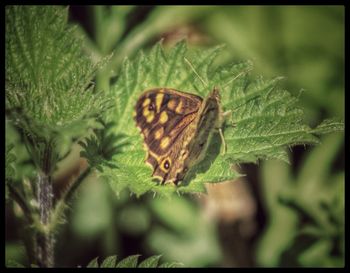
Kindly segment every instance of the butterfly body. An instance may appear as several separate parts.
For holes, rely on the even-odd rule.
[[[216,88],[204,99],[196,95],[169,88],[156,88],[144,92],[139,98],[135,107],[135,114],[134,118],[138,127],[141,131],[147,153],[146,161],[153,169],[153,177],[160,179],[162,183],[168,182],[172,182],[176,184],[184,178],[188,170],[203,159],[210,137],[212,130],[220,126],[220,116],[221,112],[219,92]]]

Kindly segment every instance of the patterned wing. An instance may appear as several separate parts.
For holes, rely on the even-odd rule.
[[[214,128],[219,128],[221,124],[220,121],[220,115],[221,111],[219,94],[217,89],[214,89],[205,99],[202,103],[200,109],[195,114],[192,121],[190,123],[181,133],[173,144],[169,153],[166,157],[161,158],[160,163],[156,169],[154,174],[160,177],[165,181],[170,181],[176,184],[185,178],[187,171],[204,158],[208,145],[208,141]],[[170,168],[166,169],[166,165],[170,165]]]
[[[184,163],[185,167],[191,168],[195,164],[202,160],[205,153],[207,147],[210,134],[212,133],[214,128],[221,128],[220,116],[222,112],[220,104],[220,98],[218,89],[213,88],[215,89],[207,96],[203,102],[201,107],[198,112],[197,118],[193,123],[195,130],[193,138],[192,137],[188,146],[188,155]]]
[[[173,89],[162,88],[158,88],[144,92],[137,101],[135,109],[135,119],[137,126],[141,131],[144,139],[144,143],[148,151],[148,155],[146,162],[152,165],[155,176],[163,176],[159,173],[159,166],[167,155],[174,157],[181,145],[181,142],[177,141],[185,132],[187,127],[195,118],[202,103],[202,98],[198,96],[178,91]],[[167,165],[165,161],[163,164]],[[176,146],[173,145],[177,142]]]

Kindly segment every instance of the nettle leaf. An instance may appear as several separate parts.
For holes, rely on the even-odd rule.
[[[119,262],[117,263],[116,268],[133,268],[137,267],[138,259],[141,255],[137,254],[136,255],[132,255],[125,258]]]
[[[115,268],[116,263],[117,259],[117,256],[115,255],[113,256],[108,257],[102,262],[100,267],[103,268]]]
[[[161,257],[161,255],[154,255],[156,256],[152,256],[148,258],[141,262],[138,266],[140,268],[156,268],[158,265],[158,263]]]
[[[5,165],[5,178],[7,183],[11,183],[14,178],[16,173],[15,169],[13,165],[16,160],[16,156],[14,154],[12,150],[14,147],[13,143],[6,145]],[[8,188],[6,185],[5,192],[5,197],[7,201],[9,195]]]
[[[113,156],[119,152],[124,146],[128,144],[127,139],[121,134],[117,135],[110,131],[114,123],[112,122],[105,123],[104,121],[100,120],[101,125],[102,123],[102,128],[97,128],[93,130],[93,134],[87,137],[83,140],[77,143],[84,149],[80,152],[80,156],[86,158],[91,168],[95,168],[102,171],[102,165],[106,165],[110,168],[118,168],[111,160]]]
[[[258,158],[265,159],[274,158],[283,160],[288,162],[288,159],[285,147],[300,144],[316,144],[320,142],[317,137],[311,134],[311,129],[302,122],[303,112],[296,104],[298,100],[289,93],[290,92],[278,89],[278,83],[282,78],[267,81],[261,78],[251,83],[243,92],[233,92],[233,95],[226,107],[233,110],[231,121],[235,124],[225,128],[225,137],[228,149],[226,157],[236,162],[257,162]],[[247,102],[240,106],[242,101]]]
[[[311,132],[318,135],[325,134],[337,131],[343,131],[344,129],[344,123],[342,120],[333,118],[334,119],[326,119],[319,125],[314,129]]]
[[[16,156],[14,154],[12,150],[14,147],[14,145],[12,144],[8,144],[6,147],[5,165],[5,168],[6,180],[9,179],[14,178],[15,174],[15,170],[13,166],[13,164],[16,160]]]
[[[161,255],[155,255],[148,258],[147,258],[138,264],[138,259],[141,255],[136,254],[138,255],[132,255],[127,257],[123,259],[117,263],[117,257],[116,255],[107,257],[102,261],[100,265],[98,263],[98,257],[97,257],[90,261],[88,265],[86,266],[89,268],[137,268],[135,267],[144,268],[168,267],[178,267],[182,266],[182,264],[177,262],[166,262],[162,264],[159,265],[159,261],[161,257]]]
[[[95,117],[101,115],[109,106],[108,97],[100,92],[104,90],[93,93],[93,87],[92,80],[96,70],[107,60],[94,64],[83,51],[82,47],[83,37],[75,33],[75,28],[67,24],[68,18],[68,8],[60,6],[6,6],[5,76],[6,100],[6,109],[14,123],[27,133],[46,137],[51,132],[52,137],[58,134],[80,135],[91,125]]]
[[[159,268],[173,268],[182,267],[185,265],[179,262],[166,262],[164,263],[160,265],[159,264]]]
[[[222,45],[206,50],[188,51],[185,42],[180,42],[166,53],[162,46],[162,42],[158,42],[146,55],[141,50],[135,60],[131,61],[126,58],[115,85],[111,88],[115,101],[115,109],[110,113],[109,118],[117,123],[114,132],[126,134],[130,144],[120,153],[112,157],[119,169],[103,168],[103,176],[107,178],[116,194],[126,188],[138,196],[150,191],[163,196],[169,196],[173,193],[196,193],[205,192],[205,183],[215,183],[234,179],[241,175],[232,170],[233,164],[241,162],[256,162],[260,159],[276,158],[288,162],[286,148],[300,144],[318,144],[320,140],[313,134],[321,134],[342,129],[342,122],[328,121],[313,130],[303,123],[303,111],[297,106],[297,98],[293,97],[289,92],[280,88],[278,84],[282,78],[267,80],[261,77],[251,80],[248,76],[248,72],[253,69],[250,61],[216,67],[213,64],[216,56],[221,52]],[[204,160],[190,170],[186,181],[177,187],[170,185],[160,185],[151,178],[152,171],[150,167],[144,163],[147,154],[143,149],[142,137],[136,127],[132,114],[137,99],[144,90],[159,87],[167,87],[199,95],[204,97],[215,87],[220,88],[221,100],[224,111],[231,111],[225,121],[223,129],[228,151],[224,155],[220,151],[222,143],[217,133],[213,134]]]
[[[98,268],[98,257],[95,257],[94,259],[90,261],[86,267],[89,268]]]

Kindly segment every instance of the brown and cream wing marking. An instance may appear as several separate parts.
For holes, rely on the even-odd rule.
[[[157,88],[144,92],[137,101],[135,109],[136,114],[135,119],[138,127],[141,131],[144,137],[144,141],[150,151],[159,155],[166,154],[174,141],[186,126],[193,120],[194,116],[193,114],[197,112],[202,102],[202,98],[195,95],[179,92],[173,89]]]
[[[180,143],[176,145],[177,139],[184,134],[187,126],[194,120],[202,102],[202,98],[195,95],[177,91],[177,90],[166,88],[156,88],[145,92],[141,95],[136,104],[135,111],[135,120],[139,129],[141,130],[147,150],[148,154],[146,162],[152,165],[154,172],[154,176],[161,176],[160,172],[168,171],[166,167],[172,168],[172,163],[165,160],[171,154],[172,158],[176,158],[178,151]]]

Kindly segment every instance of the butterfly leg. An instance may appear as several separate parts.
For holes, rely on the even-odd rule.
[[[233,110],[229,110],[222,113],[222,115],[223,119],[228,118],[231,113],[232,115]],[[236,122],[235,124],[232,120],[231,125],[232,127],[236,127]]]
[[[225,118],[231,114],[232,112],[232,110],[229,110],[224,112],[223,111],[222,116]]]
[[[219,133],[223,147],[221,154],[222,153],[223,156],[225,154],[227,150],[227,146],[225,141],[222,129],[220,126],[222,126],[224,124],[224,120],[232,113],[232,110],[229,110],[225,112],[221,112],[221,118],[220,125],[216,128],[215,128],[218,133]]]
[[[227,146],[224,138],[223,132],[221,128],[218,129],[221,140],[223,145],[223,149],[222,154],[223,155],[225,154],[227,150]]]
[[[232,110],[228,110],[228,111],[223,112],[221,115],[222,120],[224,120],[228,118],[229,118],[229,117],[232,113],[233,111]]]

